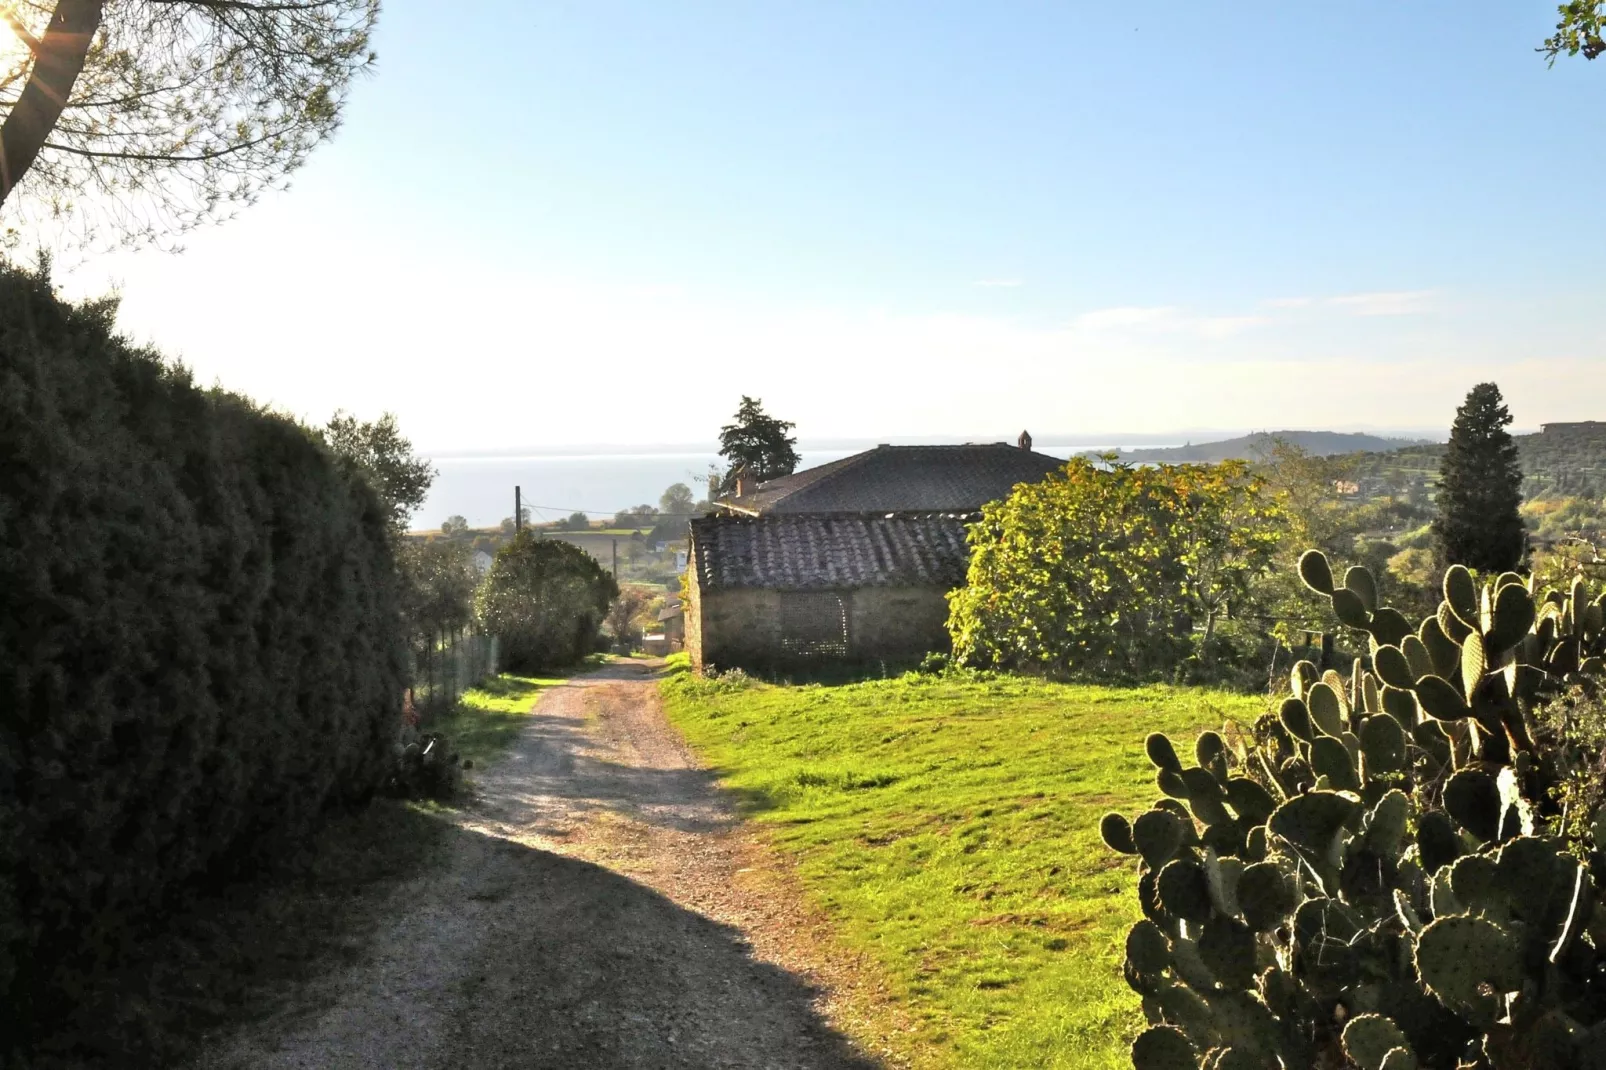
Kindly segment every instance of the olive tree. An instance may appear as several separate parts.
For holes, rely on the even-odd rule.
[[[380,0],[0,0],[0,206],[10,220],[76,217],[87,240],[103,221],[124,240],[139,241],[226,217],[267,188],[279,187],[338,126],[352,80],[376,61],[369,44]]]

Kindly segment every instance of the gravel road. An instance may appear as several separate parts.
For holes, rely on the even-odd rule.
[[[663,718],[651,663],[618,663],[545,692],[509,755],[479,775],[477,802],[457,814],[446,860],[389,899],[388,916],[363,963],[292,994],[284,1010],[197,1064],[201,1068],[384,1068],[388,1070],[478,1070],[482,1068],[870,1068],[878,1066],[827,1025],[846,989],[863,989],[859,971],[829,950],[820,923],[801,906],[789,879],[772,865]]]

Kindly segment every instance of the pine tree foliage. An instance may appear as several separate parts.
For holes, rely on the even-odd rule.
[[[1495,574],[1519,567],[1526,553],[1526,533],[1520,513],[1522,476],[1517,447],[1506,428],[1513,420],[1495,383],[1475,385],[1458,411],[1441,465],[1438,498],[1439,517],[1434,521],[1435,538],[1444,562]]]
[[[332,805],[362,801],[384,782],[400,727],[406,668],[396,573],[384,506],[368,485],[342,469],[312,431],[236,396],[195,388],[185,371],[116,337],[111,302],[72,306],[57,300],[45,278],[0,268],[0,566],[0,1065],[71,996],[72,986],[101,969],[135,925],[187,882],[272,858],[303,837]]]
[[[44,224],[72,218],[79,239],[151,240],[225,217],[266,190],[279,187],[339,125],[352,83],[376,62],[369,43],[379,14],[379,0],[9,0],[0,5],[0,199],[6,220]]]
[[[794,423],[777,419],[764,412],[761,400],[743,395],[732,424],[722,427],[720,435],[721,453],[728,461],[727,470],[718,489],[719,495],[733,494],[738,475],[754,482],[762,482],[793,473],[801,461],[796,448],[796,438],[789,433],[796,427]]]

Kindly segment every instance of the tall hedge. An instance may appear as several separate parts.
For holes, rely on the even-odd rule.
[[[372,491],[344,472],[306,428],[237,396],[196,388],[185,371],[126,343],[113,332],[111,305],[62,303],[43,277],[0,268],[0,995],[1,1035],[14,1037],[104,964],[128,929],[185,883],[270,857],[310,829],[330,806],[365,800],[383,780],[400,723],[406,668],[395,571],[383,507]]]

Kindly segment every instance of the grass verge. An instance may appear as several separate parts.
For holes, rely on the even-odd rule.
[[[912,1031],[861,1038],[875,1046],[890,1044],[920,1067],[1127,1067],[1126,1046],[1141,1024],[1136,999],[1120,978],[1121,943],[1137,913],[1134,864],[1104,848],[1094,826],[1106,810],[1136,811],[1157,795],[1141,739],[1155,729],[1177,736],[1232,718],[1248,722],[1265,707],[1262,699],[1205,690],[1161,687],[1121,689],[1055,684],[1020,678],[905,677],[840,686],[787,687],[679,674],[663,683],[667,713],[796,869],[810,898],[828,915],[843,943],[880,964],[890,991],[915,1024]]]
[[[445,734],[453,749],[477,768],[495,759],[510,745],[519,732],[531,708],[543,691],[566,681],[572,673],[601,664],[604,656],[595,654],[575,670],[540,677],[503,674],[463,693],[456,708],[446,714],[426,717],[421,725],[421,730]]]

